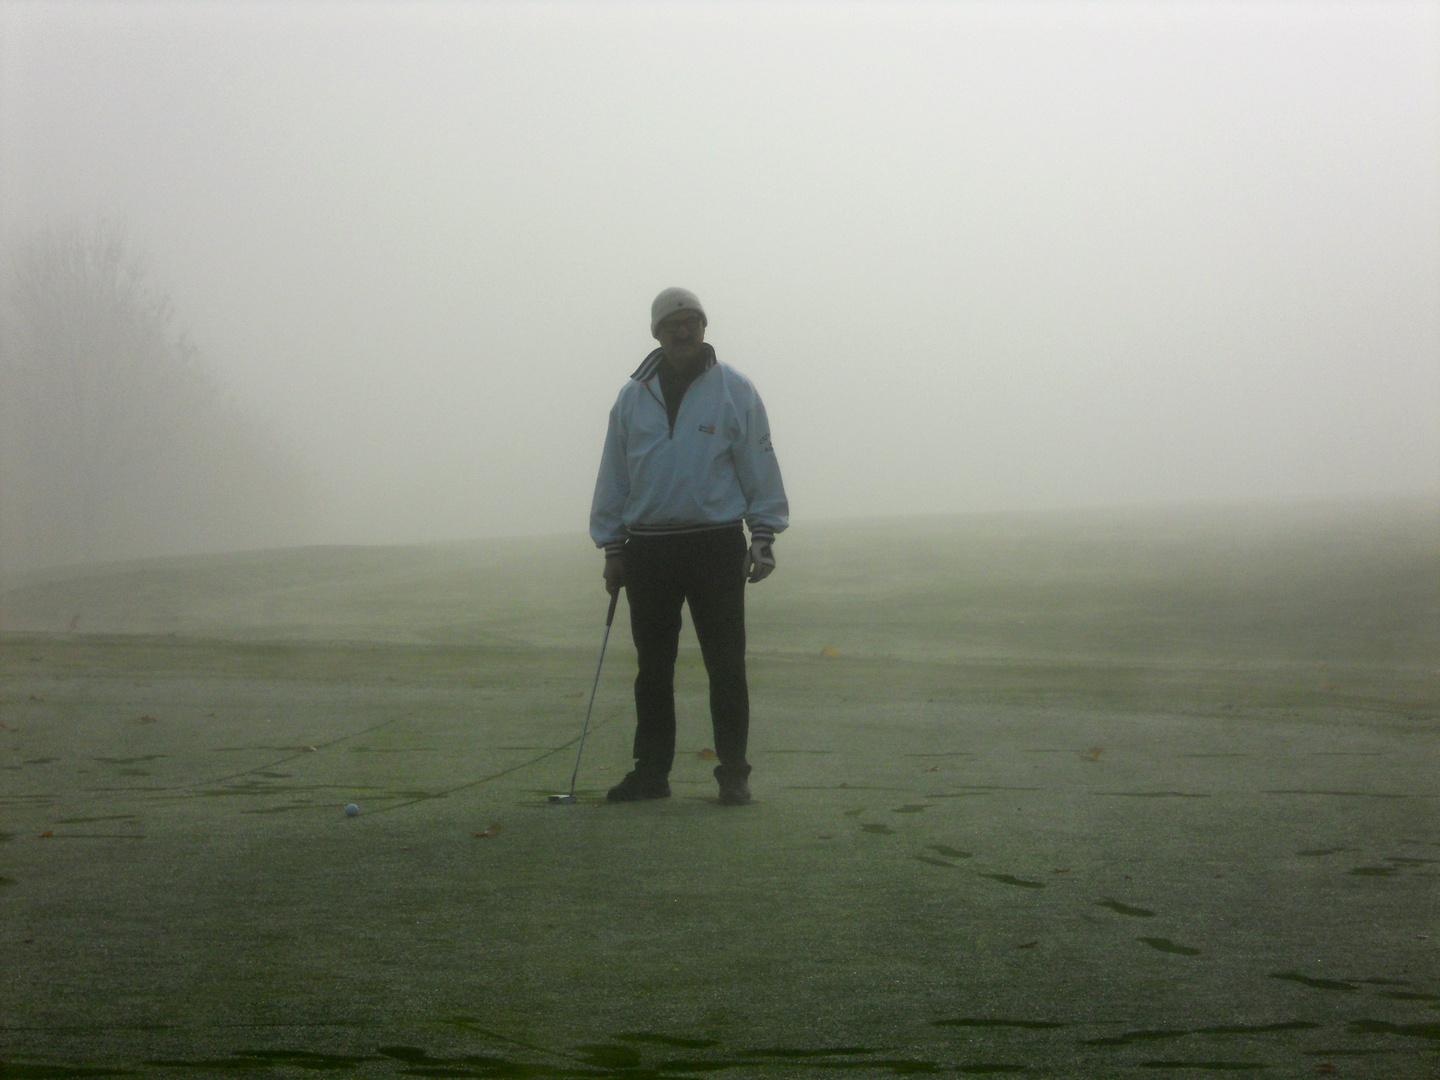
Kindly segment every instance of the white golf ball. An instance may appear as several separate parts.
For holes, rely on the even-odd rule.
[[[360,812],[359,808],[356,804],[352,803],[345,806],[344,811],[345,815],[351,817],[358,816]]]

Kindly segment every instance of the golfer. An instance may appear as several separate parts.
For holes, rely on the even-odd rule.
[[[605,551],[604,582],[610,592],[625,588],[637,654],[635,768],[607,794],[612,802],[667,798],[676,738],[674,675],[683,603],[688,603],[708,675],[720,804],[749,804],[747,746],[750,707],[745,662],[744,587],[767,577],[775,567],[773,540],[788,525],[788,506],[763,404],[752,384],[704,343],[707,318],[698,297],[685,289],[668,288],[652,304],[651,331],[660,346],[649,354],[620,392],[611,413],[591,511],[591,538]]]

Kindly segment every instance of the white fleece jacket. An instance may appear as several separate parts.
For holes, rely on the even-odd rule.
[[[658,375],[661,352],[655,349],[620,392],[611,413],[592,504],[590,533],[597,546],[617,555],[629,535],[665,534],[702,531],[745,521],[754,540],[771,540],[788,526],[788,505],[763,403],[750,381],[729,365],[716,360],[692,382],[683,395],[672,432]]]

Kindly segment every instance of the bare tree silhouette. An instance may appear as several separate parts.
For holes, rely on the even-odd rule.
[[[105,220],[92,229],[51,225],[18,242],[0,332],[0,555],[7,569],[232,546],[244,547],[299,540],[305,507],[296,469],[262,425],[241,411],[202,363],[197,347],[177,329],[170,299],[151,285],[143,260],[129,253],[123,228]]]

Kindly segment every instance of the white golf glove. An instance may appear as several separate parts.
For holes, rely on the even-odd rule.
[[[768,540],[755,540],[750,546],[746,555],[745,573],[749,583],[757,583],[767,577],[775,569],[776,563],[772,548],[772,542]]]

